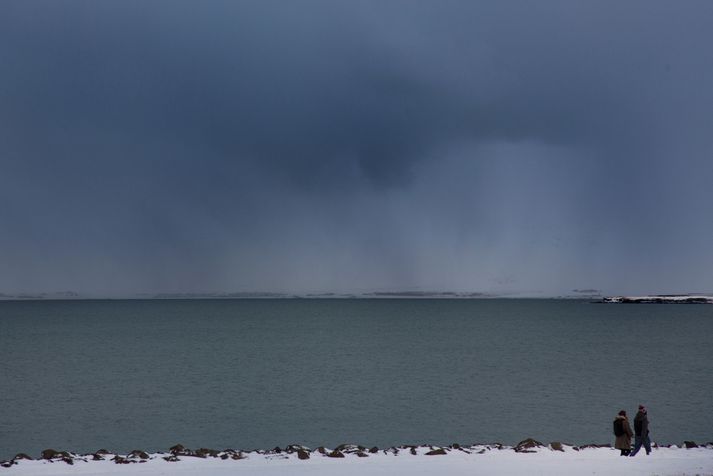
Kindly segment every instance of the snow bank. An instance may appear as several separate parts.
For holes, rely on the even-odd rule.
[[[0,469],[0,475],[16,476],[117,475],[226,475],[329,475],[336,474],[346,476],[409,475],[539,475],[713,475],[713,446],[686,449],[673,447],[667,448],[655,448],[648,457],[644,451],[632,458],[618,456],[620,451],[605,447],[575,447],[564,445],[539,446],[534,442],[513,448],[499,445],[483,445],[438,447],[428,446],[405,446],[383,450],[344,445],[333,450],[321,448],[314,450],[298,446],[268,451],[245,452],[230,450],[219,451],[207,450],[192,451],[175,446],[170,453],[147,454],[138,450],[128,455],[118,455],[100,452],[93,455],[77,455],[64,453],[46,454],[50,459],[35,460],[15,459],[9,467]]]
[[[616,296],[603,298],[602,302],[607,303],[669,303],[702,304],[713,304],[713,296],[707,295],[649,295],[645,296]]]

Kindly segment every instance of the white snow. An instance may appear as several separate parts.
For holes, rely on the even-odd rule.
[[[691,302],[708,303],[713,304],[713,296],[709,295],[645,295],[641,296],[613,296],[603,298],[603,302],[608,303],[637,302],[647,303],[651,302],[682,303]]]
[[[180,456],[179,462],[168,462],[161,458],[167,454],[153,454],[144,463],[115,464],[109,454],[104,461],[93,461],[89,455],[87,461],[75,460],[73,466],[61,461],[21,460],[11,468],[0,468],[0,476],[131,475],[157,476],[162,475],[196,476],[213,475],[219,476],[240,475],[274,476],[283,475],[329,475],[352,476],[403,475],[415,476],[424,475],[569,475],[677,475],[713,475],[713,447],[688,449],[674,448],[655,448],[648,457],[643,450],[634,458],[619,456],[619,451],[609,448],[588,448],[577,451],[565,445],[565,452],[553,451],[547,448],[537,448],[534,453],[517,453],[511,448],[499,449],[482,447],[467,447],[465,451],[449,449],[446,455],[427,456],[423,454],[431,448],[417,448],[417,455],[412,455],[408,449],[400,451],[398,455],[381,451],[363,458],[353,454],[346,454],[344,458],[331,458],[312,451],[309,459],[299,460],[295,454],[245,453],[246,458],[239,460]]]

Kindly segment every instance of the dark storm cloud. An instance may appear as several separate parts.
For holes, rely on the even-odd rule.
[[[709,51],[713,7],[708,2],[655,3],[296,2],[34,2],[4,2],[0,19],[0,140],[2,219],[2,287],[9,289],[79,288],[105,293],[113,290],[354,289],[425,287],[561,292],[575,286],[652,291],[713,284],[703,271],[713,260],[703,238],[713,233],[713,223],[704,210],[713,198],[705,183],[713,177],[711,131],[713,56]]]

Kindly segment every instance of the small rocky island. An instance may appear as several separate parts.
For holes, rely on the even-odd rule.
[[[686,294],[682,295],[658,295],[636,296],[622,296],[604,297],[602,301],[604,303],[624,303],[628,304],[632,303],[636,304],[641,303],[668,304],[713,304],[713,295],[693,295]]]

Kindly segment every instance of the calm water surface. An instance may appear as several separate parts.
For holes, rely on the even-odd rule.
[[[165,449],[178,442],[190,447],[266,448],[293,443],[328,446],[348,442],[382,446],[427,442],[437,444],[501,441],[510,444],[530,436],[540,440],[579,443],[611,441],[611,419],[620,408],[633,413],[639,401],[648,405],[653,439],[660,442],[713,441],[713,305],[599,305],[581,301],[547,300],[188,300],[184,301],[96,301],[0,302],[0,460],[21,451],[35,453],[49,447],[86,452],[103,447],[119,451]]]

